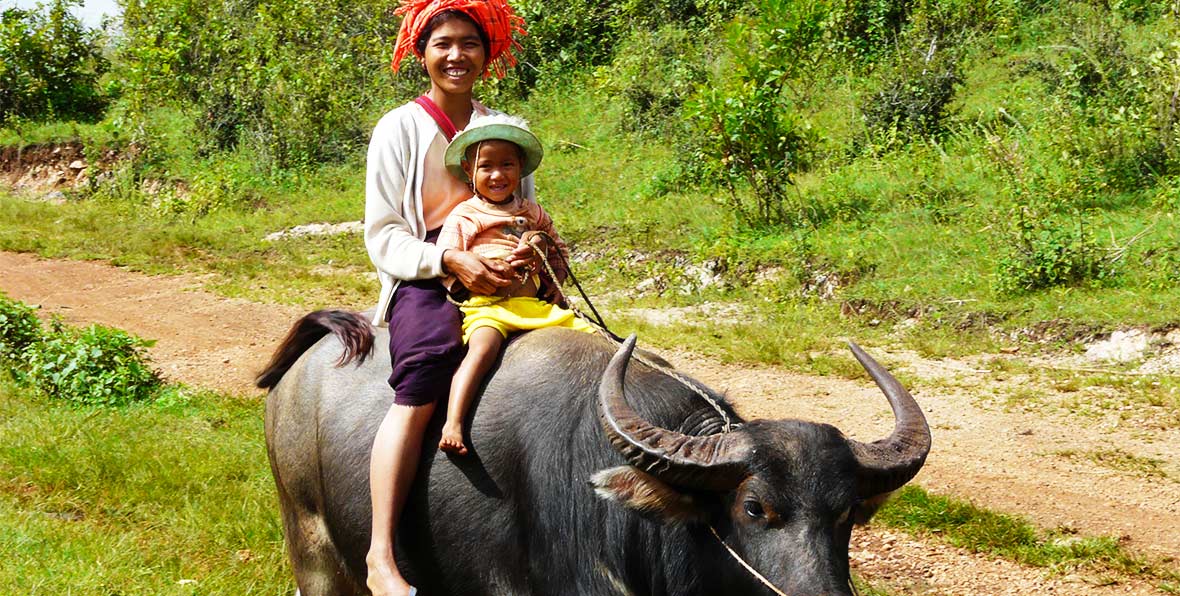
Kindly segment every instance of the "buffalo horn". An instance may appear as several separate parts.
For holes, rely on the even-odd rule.
[[[637,338],[632,334],[613,357],[603,375],[599,391],[601,421],[612,446],[624,456],[633,466],[657,476],[670,484],[705,490],[727,490],[736,486],[748,475],[747,460],[753,445],[743,432],[722,433],[704,436],[694,436],[659,427],[643,419],[627,402],[624,395],[624,378]]]
[[[859,467],[857,474],[857,492],[860,497],[866,498],[891,492],[901,487],[916,475],[924,463],[931,447],[931,434],[923,412],[912,396],[892,375],[854,343],[850,343],[850,348],[857,359],[884,393],[890,403],[895,419],[894,431],[887,438],[870,443],[848,440]]]

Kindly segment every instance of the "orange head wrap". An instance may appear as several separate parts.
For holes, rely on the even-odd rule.
[[[391,68],[396,72],[402,60],[411,52],[419,58],[423,57],[416,48],[416,42],[426,26],[434,16],[447,11],[458,11],[467,15],[482,28],[488,39],[489,44],[485,76],[490,68],[499,77],[504,77],[507,68],[517,64],[511,50],[520,47],[513,37],[514,33],[524,35],[524,19],[515,13],[505,0],[403,0],[394,15],[403,15],[395,47]]]

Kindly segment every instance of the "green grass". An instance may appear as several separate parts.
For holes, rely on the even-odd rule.
[[[1180,580],[1180,571],[1164,562],[1151,560],[1127,551],[1120,546],[1117,539],[1106,537],[1086,537],[1053,531],[1043,531],[1020,517],[989,511],[959,500],[930,493],[917,486],[906,486],[874,516],[874,521],[912,533],[933,537],[969,551],[999,556],[1022,564],[1065,572],[1079,569],[1101,573],[1148,576],[1165,583]]]
[[[1054,452],[1056,456],[1071,460],[1084,460],[1112,470],[1127,472],[1140,476],[1150,478],[1168,478],[1169,475],[1163,466],[1165,462],[1160,459],[1137,456],[1117,448],[1112,449],[1086,450],[1082,451],[1072,450],[1065,450]]]
[[[286,566],[277,507],[262,440],[261,403],[175,388],[162,402],[119,409],[82,408],[46,401],[5,382],[0,383],[0,554],[6,562],[0,569],[0,594],[288,594],[293,588]]]
[[[274,203],[266,210],[228,209],[195,219],[152,214],[151,204],[88,200],[58,205],[0,194],[0,221],[6,222],[0,232],[0,250],[36,252],[44,256],[105,261],[152,274],[211,274],[205,284],[224,295],[266,301],[311,305],[368,306],[375,283],[369,277],[370,265],[359,235],[264,241],[267,234],[304,223],[359,221],[362,215],[361,180],[340,174],[341,170],[327,170],[305,181],[264,185],[261,201]]]

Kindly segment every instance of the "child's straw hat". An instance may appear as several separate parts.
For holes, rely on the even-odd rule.
[[[467,149],[472,145],[486,140],[501,140],[513,143],[520,147],[524,155],[521,174],[522,178],[534,172],[540,164],[543,156],[543,149],[537,137],[529,131],[527,123],[523,119],[499,113],[473,117],[468,126],[453,139],[447,148],[444,159],[447,169],[459,179],[466,182],[470,180],[461,165],[466,156]]]

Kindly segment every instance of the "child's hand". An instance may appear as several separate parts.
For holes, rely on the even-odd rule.
[[[523,234],[517,246],[508,260],[510,265],[519,270],[537,271],[542,265],[542,257],[545,253],[545,237],[538,231],[528,231]]]

